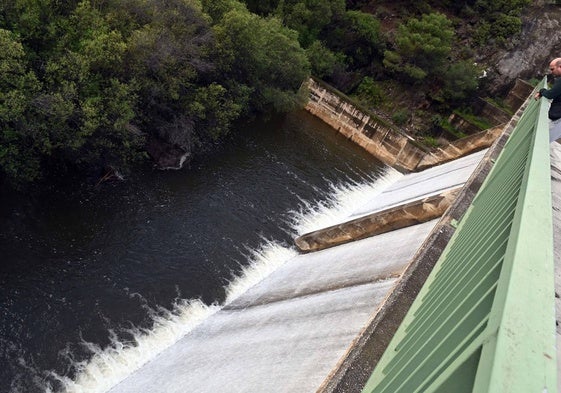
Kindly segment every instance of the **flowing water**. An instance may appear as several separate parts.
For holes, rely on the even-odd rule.
[[[299,233],[336,222],[346,209],[341,202],[355,208],[359,199],[376,192],[380,178],[399,176],[306,112],[296,112],[282,118],[254,123],[244,129],[219,152],[180,171],[160,172],[149,168],[128,178],[125,182],[106,183],[94,189],[74,186],[62,187],[32,195],[0,195],[0,365],[0,392],[103,391],[154,355],[178,339],[198,323],[295,253],[291,241]]]

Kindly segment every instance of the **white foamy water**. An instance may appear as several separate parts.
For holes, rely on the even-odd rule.
[[[280,266],[298,254],[295,248],[284,246],[275,242],[265,241],[261,247],[248,253],[247,258],[248,262],[240,274],[232,279],[226,289],[226,299],[223,305],[214,304],[209,306],[198,300],[178,300],[172,310],[161,309],[152,312],[153,325],[151,329],[132,329],[127,331],[134,339],[130,342],[122,342],[113,334],[112,344],[105,349],[90,343],[84,343],[93,354],[89,360],[74,365],[78,372],[74,379],[52,373],[51,377],[61,383],[63,387],[60,393],[101,393],[106,392],[144,365],[158,354],[178,341],[206,319],[269,275]],[[355,209],[373,198],[402,176],[398,171],[388,167],[383,175],[378,178],[369,179],[363,183],[350,183],[331,186],[332,190],[323,201],[311,203],[303,201],[300,210],[291,212],[291,226],[297,235],[340,223],[350,216]],[[45,393],[52,393],[52,389],[46,386]]]
[[[176,342],[200,323],[219,309],[217,305],[208,306],[198,300],[178,300],[172,311],[166,310],[159,310],[152,315],[153,325],[152,329],[133,329],[129,331],[134,338],[132,342],[126,343],[118,340],[115,334],[112,334],[112,344],[104,349],[90,343],[84,343],[93,354],[89,360],[75,364],[78,373],[75,379],[52,374],[52,377],[62,383],[63,387],[62,393],[95,393],[107,391],[143,365],[156,355]],[[46,393],[51,392],[51,388],[46,388]]]
[[[232,280],[226,289],[226,296],[225,305],[231,302],[250,288],[261,281],[288,260],[298,255],[297,251],[293,248],[289,248],[273,242],[268,242],[265,246],[258,250],[252,251],[250,257],[251,262],[247,267],[243,268],[241,274]]]
[[[398,171],[390,167],[386,167],[384,172],[379,178],[373,178],[361,183],[346,183],[331,186],[332,190],[325,200],[312,203],[306,201],[302,201],[302,205],[299,211],[294,211],[291,225],[297,235],[300,235],[331,226],[344,222],[358,208],[371,200],[404,175]]]

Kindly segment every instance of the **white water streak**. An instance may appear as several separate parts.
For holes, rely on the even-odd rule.
[[[287,261],[297,255],[296,249],[288,248],[277,243],[270,242],[260,249],[252,252],[250,257],[251,263],[242,270],[241,274],[232,280],[226,289],[226,296],[225,305],[231,302],[250,288],[258,283]]]
[[[302,200],[303,205],[299,211],[293,212],[292,226],[297,235],[300,235],[345,222],[353,213],[358,208],[371,200],[404,175],[390,167],[386,167],[386,171],[379,177],[370,179],[366,182],[362,183],[351,183],[332,185],[332,190],[326,201],[321,201],[311,204]]]
[[[152,316],[154,322],[152,329],[133,329],[129,331],[134,338],[132,343],[125,343],[117,339],[115,334],[112,334],[112,344],[103,350],[95,344],[85,343],[93,354],[92,358],[85,362],[81,362],[75,365],[78,371],[77,377],[73,380],[65,376],[51,375],[65,386],[61,392],[68,393],[98,393],[105,392],[120,382],[165,349],[169,347],[220,308],[216,305],[208,306],[198,300],[180,300],[175,305],[173,311],[161,310],[159,314]],[[51,392],[48,387],[45,392]]]
[[[51,376],[63,385],[62,393],[103,393],[107,391],[187,334],[207,318],[238,297],[254,285],[258,283],[287,261],[298,254],[293,247],[286,247],[274,242],[266,242],[261,247],[249,253],[248,264],[239,275],[233,278],[226,289],[226,299],[223,305],[205,305],[199,300],[178,300],[172,310],[159,310],[152,315],[154,323],[152,329],[133,329],[128,332],[134,337],[133,342],[123,343],[112,333],[112,344],[104,350],[95,344],[84,343],[93,354],[90,360],[74,364],[78,372],[75,379],[51,373]],[[312,203],[303,201],[300,210],[292,212],[292,227],[298,235],[342,222],[351,215],[356,208],[369,201],[402,176],[398,171],[388,167],[385,173],[377,179],[370,179],[364,183],[357,183],[334,185],[331,192],[325,200]],[[45,392],[52,393],[51,389],[47,387]]]

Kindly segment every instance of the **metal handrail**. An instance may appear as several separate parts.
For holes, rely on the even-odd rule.
[[[476,197],[462,218],[455,232],[364,388],[362,393],[433,392],[555,392],[556,388],[555,320],[551,192],[547,101],[531,99]],[[537,88],[546,85],[545,77]]]

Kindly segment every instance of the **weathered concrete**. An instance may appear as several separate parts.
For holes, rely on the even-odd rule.
[[[421,146],[415,143],[413,139],[393,126],[362,109],[331,87],[314,79],[309,79],[308,84],[310,99],[305,109],[328,124],[346,137],[353,141],[383,162],[395,168],[410,171],[415,168],[426,152]]]
[[[558,376],[561,376],[561,285],[561,145],[556,142],[551,144],[550,160],[551,158],[551,176],[553,227],[554,253],[555,271],[555,288],[556,328],[557,354],[557,370]],[[558,391],[561,391],[561,378],[558,377],[557,386]]]
[[[474,169],[484,156],[486,149],[470,155],[460,158],[446,165],[436,166],[421,172],[410,173],[356,209],[346,221],[301,236],[294,241],[301,250],[307,252],[324,248],[373,235],[436,218],[441,216],[455,198],[456,192],[468,179]]]
[[[415,169],[418,170],[422,170],[456,159],[465,155],[465,152],[475,152],[488,147],[497,139],[502,132],[505,124],[500,125],[492,128],[447,144],[441,147],[436,148],[427,153],[419,163]]]
[[[402,205],[377,212],[340,224],[306,234],[295,239],[295,243],[301,251],[306,252],[319,250],[376,235],[413,225],[419,224],[440,217],[450,205],[457,195],[458,189],[431,196]]]
[[[433,167],[421,172],[416,172],[407,174],[371,199],[364,202],[362,206],[358,206],[350,216],[350,219],[358,218],[368,214],[401,205],[459,187],[463,186],[469,178],[478,164],[485,155],[486,151],[481,151],[445,164]]]
[[[533,90],[533,86],[527,82],[517,78],[513,87],[505,100],[505,104],[512,110],[514,111],[521,106]]]
[[[413,138],[392,125],[364,109],[358,107],[352,100],[328,85],[311,78],[308,82],[308,88],[310,92],[310,99],[305,109],[328,124],[343,135],[354,142],[385,163],[395,168],[406,172],[422,170],[472,153],[490,146],[502,130],[501,126],[492,128],[449,143],[445,146],[437,149],[430,149],[419,144]],[[491,104],[484,102],[482,105],[491,107]]]

